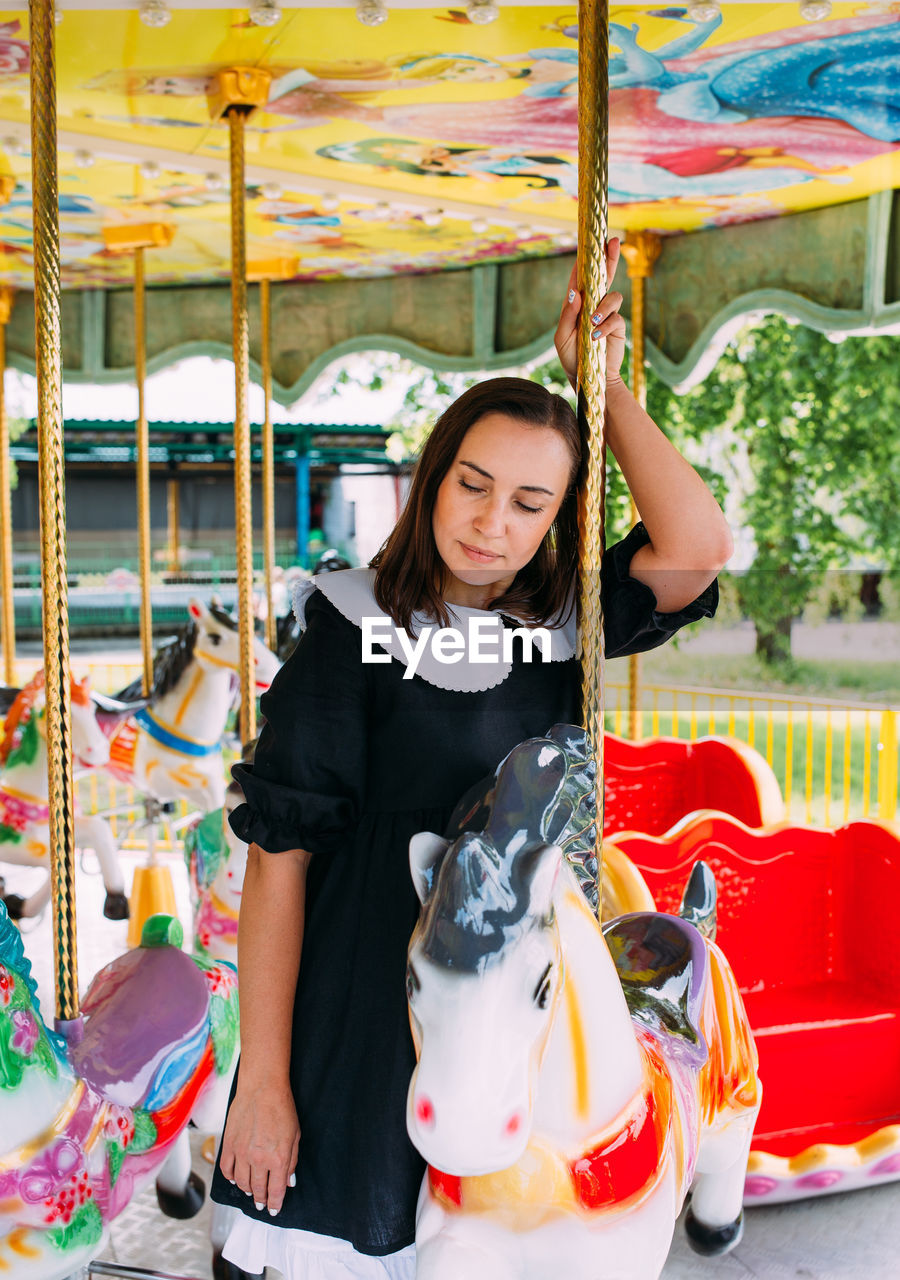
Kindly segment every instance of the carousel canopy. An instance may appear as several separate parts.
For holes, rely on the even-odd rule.
[[[465,2],[451,8],[388,0],[386,21],[365,24],[381,0],[294,5],[258,0],[250,11],[143,0],[137,5],[63,3],[57,34],[61,239],[66,376],[95,381],[131,376],[130,287],[134,244],[146,244],[150,368],[192,352],[226,352],[230,344],[228,134],[215,102],[215,74],[232,66],[262,71],[260,104],[247,122],[247,232],[250,269],[282,282],[273,288],[274,390],[283,402],[297,395],[336,353],[364,346],[389,346],[442,367],[488,367],[514,363],[546,348],[575,245],[577,192],[577,16],[574,5]],[[647,296],[651,360],[673,383],[695,372],[712,335],[747,309],[785,309],[823,328],[856,332],[900,323],[900,269],[890,247],[898,219],[891,194],[900,184],[900,9],[895,3],[611,6],[609,221],[617,232],[658,231],[666,245]],[[27,10],[0,14],[0,169],[7,199],[0,213],[0,281],[23,291],[10,323],[9,358],[23,368],[33,367],[31,243]]]

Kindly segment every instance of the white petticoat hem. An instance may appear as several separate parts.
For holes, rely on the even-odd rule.
[[[284,1228],[262,1222],[239,1213],[223,1248],[223,1256],[246,1272],[259,1275],[267,1265],[276,1269],[288,1280],[415,1280],[416,1263],[415,1246],[411,1245],[397,1252],[381,1256],[364,1255],[356,1251],[349,1242],[299,1229]]]

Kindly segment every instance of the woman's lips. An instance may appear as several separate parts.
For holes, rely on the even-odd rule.
[[[476,563],[483,564],[487,564],[492,563],[501,557],[497,554],[481,550],[468,544],[460,542],[460,545],[467,556]]]

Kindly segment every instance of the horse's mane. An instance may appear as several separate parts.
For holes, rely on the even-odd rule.
[[[596,805],[596,768],[588,734],[583,728],[557,723],[540,739],[532,739],[527,742],[549,741],[561,749],[565,758],[565,779],[551,806],[545,814],[544,839],[562,848],[594,912],[598,906],[598,870],[595,851]],[[483,779],[461,798],[453,812],[445,834],[451,841],[466,831],[482,831],[489,820],[498,777],[509,759],[528,744],[523,742],[504,759],[493,774]]]
[[[36,1012],[40,1012],[37,991],[37,985],[32,975],[31,964],[24,951],[24,946],[20,932],[11,921],[4,905],[0,901],[0,955],[0,962],[15,972],[27,986]]]
[[[236,618],[224,609],[218,601],[214,599],[208,606],[210,612],[214,619],[227,629],[237,632],[238,628],[238,622]]]
[[[548,845],[561,845],[590,899],[591,887],[596,904],[596,874],[590,881],[588,854],[592,859],[595,824],[595,769],[585,730],[557,724],[543,738],[532,738],[518,745],[503,760],[493,776],[469,791],[453,813],[447,835],[454,842],[440,864],[435,891],[426,903],[421,940],[425,954],[441,966],[475,972],[515,936],[530,927],[531,882],[541,850]]]
[[[152,688],[149,695],[151,701],[163,696],[174,688],[186,668],[192,659],[198,636],[198,627],[192,619],[180,629],[173,638],[158,649],[154,657]],[[142,679],[138,678],[114,696],[121,702],[134,702],[142,697]]]
[[[0,765],[5,765],[13,746],[16,730],[28,721],[36,701],[44,688],[44,671],[41,667],[29,682],[23,687],[14,700],[8,712],[3,725],[3,737],[0,743]]]

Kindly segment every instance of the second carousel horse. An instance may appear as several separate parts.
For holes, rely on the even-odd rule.
[[[679,1209],[692,1188],[686,1230],[698,1253],[721,1254],[740,1240],[742,1194],[752,1131],[760,1103],[756,1055],[740,995],[726,960],[708,935],[714,930],[715,892],[711,875],[702,863],[694,871],[681,918],[643,910],[599,925],[562,849],[588,798],[572,785],[584,752],[584,731],[557,725],[548,736],[523,742],[501,763],[493,785],[454,842],[423,832],[410,843],[411,871],[423,908],[409,948],[407,990],[418,1063],[410,1085],[407,1120],[410,1136],[429,1164],[419,1203],[416,1240],[418,1280],[543,1280],[556,1273],[577,1280],[654,1280],[663,1268]]]
[[[15,919],[35,916],[46,904],[50,896],[49,861],[50,842],[44,675],[42,670],[21,690],[9,690],[14,696],[4,721],[0,746],[0,861],[12,864],[47,868],[47,880],[26,898],[10,894],[4,898],[9,912]],[[93,849],[99,861],[106,891],[103,915],[112,919],[127,919],[128,907],[117,847],[108,823],[99,816],[76,813],[74,827],[76,847]],[[109,745],[97,721],[97,709],[87,681],[71,681],[72,752],[75,764],[96,767],[108,763]]]
[[[147,702],[125,721],[101,718],[111,738],[109,772],[144,795],[162,803],[184,798],[191,807],[206,813],[223,806],[225,786],[221,743],[232,701],[234,679],[240,663],[236,619],[214,604],[208,608],[195,598],[189,602],[190,622],[173,642],[159,650],[154,666],[154,683]],[[258,639],[254,640],[254,675],[257,692],[266,691],[279,667],[278,658]],[[140,698],[140,681],[116,696],[123,701]]]
[[[0,905],[0,1272],[6,1280],[62,1280],[98,1254],[108,1227],[146,1181],[156,1176],[161,1208],[171,1216],[186,1218],[197,1212],[203,1200],[202,1182],[191,1174],[186,1129],[189,1119],[205,1125],[207,1107],[222,1111],[234,1062],[237,1037],[237,978],[229,965],[200,962],[180,951],[181,928],[171,917],[154,916],[145,924],[141,947],[117,958],[97,975],[83,999],[84,1038],[67,1044],[45,1027],[21,937]]]

